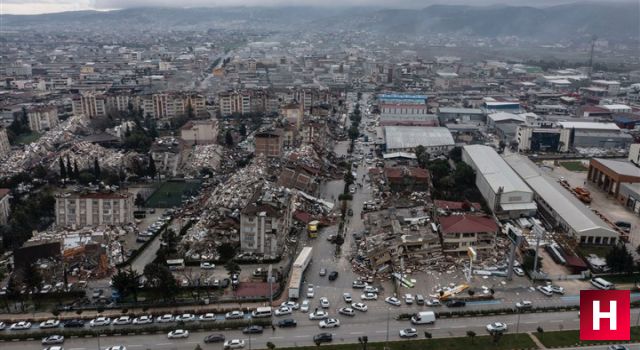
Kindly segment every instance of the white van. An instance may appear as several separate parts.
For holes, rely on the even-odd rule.
[[[596,287],[600,289],[608,290],[616,288],[615,287],[615,285],[601,278],[597,277],[591,279],[591,284]]]
[[[270,307],[259,307],[257,308],[252,313],[252,317],[255,318],[260,318],[271,317],[272,313],[272,308]]]
[[[434,312],[432,311],[422,311],[413,315],[411,319],[411,323],[414,324],[431,324],[435,323],[436,317]]]

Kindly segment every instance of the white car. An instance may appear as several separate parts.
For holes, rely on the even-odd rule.
[[[330,318],[330,319],[323,320],[319,322],[319,327],[322,328],[335,328],[340,326],[340,321],[337,319]]]
[[[117,346],[112,346],[105,349],[106,350],[127,350],[127,348],[125,346],[121,345],[115,345]]]
[[[0,321],[0,330],[4,330],[6,328],[6,324],[5,323]]]
[[[377,300],[378,296],[376,293],[365,293],[361,295],[361,299],[364,300]]]
[[[440,301],[441,300],[436,299],[432,299],[425,302],[427,303],[424,303],[428,306],[440,306],[442,305]]]
[[[286,301],[282,303],[281,306],[286,306],[292,309],[293,310],[298,310],[300,306],[299,304],[293,301]]]
[[[244,318],[244,312],[242,311],[235,310],[225,314],[225,319],[240,319]]]
[[[15,323],[10,326],[10,330],[25,330],[30,329],[32,325],[30,322],[25,321],[21,321],[16,323]]]
[[[133,324],[136,325],[142,325],[149,324],[153,323],[153,317],[150,315],[144,315],[138,317],[133,320]]]
[[[522,268],[518,267],[513,267],[513,269],[514,273],[518,276],[524,276],[525,274],[524,270]]]
[[[51,319],[40,323],[40,325],[39,327],[43,329],[50,328],[54,328],[59,327],[60,323],[60,321],[55,319]]]
[[[98,317],[90,321],[89,325],[91,326],[89,327],[94,327],[109,326],[107,325],[111,324],[111,319],[107,317]]]
[[[355,312],[353,308],[349,307],[343,307],[338,309],[338,313],[343,315],[350,316],[355,316]]]
[[[215,269],[215,264],[208,262],[201,262],[200,264],[200,268],[203,269]]]
[[[551,296],[553,295],[553,292],[549,286],[538,286],[536,289],[545,295],[550,297]]]
[[[113,320],[112,324],[115,325],[128,325],[132,323],[132,319],[128,316],[121,316]]]
[[[347,303],[351,303],[352,301],[352,297],[351,293],[345,292],[347,293],[343,293],[343,300]]]
[[[173,322],[174,320],[174,316],[170,314],[167,314],[160,316],[157,318],[157,322],[160,323],[164,323]]]
[[[379,292],[378,288],[368,285],[364,287],[364,293],[377,293]]]
[[[51,335],[42,339],[42,344],[45,345],[49,345],[60,344],[64,343],[65,338],[61,335]]]
[[[170,332],[167,334],[167,338],[170,339],[184,338],[188,338],[189,334],[189,331],[187,330],[178,329]]]
[[[45,350],[63,350],[65,349],[61,346],[51,346],[44,349]]]
[[[195,315],[187,313],[179,315],[175,318],[176,323],[177,322],[191,322],[196,320]]]
[[[367,305],[363,303],[354,303],[350,306],[354,309],[362,312],[366,312],[368,309]]]
[[[300,311],[305,313],[309,311],[310,304],[309,300],[305,299],[302,303],[300,307]]]
[[[328,313],[326,311],[322,310],[317,310],[309,314],[309,319],[312,320],[322,320],[327,318],[328,317]]]
[[[330,307],[330,305],[329,301],[326,297],[322,297],[321,299],[320,297],[320,304],[322,308],[326,308],[325,309]]]
[[[400,300],[398,298],[394,297],[387,297],[386,299],[385,297],[385,302],[391,305],[398,306],[402,305],[401,304]]]
[[[289,315],[292,313],[292,309],[290,307],[286,306],[280,306],[279,308],[275,310],[275,315],[278,316]]]
[[[413,304],[414,300],[414,298],[412,294],[407,294],[409,293],[405,294],[404,299],[405,303],[409,305]]]
[[[408,328],[404,329],[401,329],[399,332],[399,336],[402,338],[411,338],[416,337],[418,336],[417,331],[415,328]]]
[[[214,313],[205,313],[207,314],[200,315],[198,319],[199,319],[200,322],[216,321],[216,317]]]
[[[554,285],[549,285],[548,287],[550,288],[553,293],[562,294],[566,293],[565,292],[564,288],[560,286]]]
[[[313,298],[315,296],[314,287],[311,285],[310,285],[307,290],[307,298]]]
[[[519,309],[528,309],[532,308],[532,302],[527,300],[522,300],[524,301],[517,302],[515,306]]]
[[[500,322],[493,322],[495,323],[488,324],[486,327],[487,331],[491,333],[494,332],[506,332],[508,327],[507,324]]]
[[[224,342],[223,348],[226,350],[227,349],[233,349],[244,348],[245,346],[245,341],[240,339],[231,339],[233,340],[228,340]]]

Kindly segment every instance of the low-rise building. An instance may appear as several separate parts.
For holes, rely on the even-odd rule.
[[[445,253],[461,255],[462,254],[467,254],[468,248],[472,247],[480,257],[486,257],[495,249],[495,245],[498,229],[498,225],[492,217],[467,214],[461,215],[454,215],[439,217],[438,219],[440,236],[441,236],[443,252]]]
[[[630,162],[623,160],[594,158],[590,160],[587,179],[595,184],[606,192],[617,197],[622,183],[640,183],[640,168]]]
[[[428,170],[416,167],[398,166],[400,167],[389,167],[385,168],[383,173],[390,190],[394,192],[405,192],[428,191],[430,188],[430,175]]]
[[[119,192],[103,192],[71,193],[62,193],[55,196],[55,207],[56,225],[59,227],[67,227],[80,228],[88,226],[109,225],[128,224],[134,221],[133,213],[134,209],[133,200],[133,194],[121,191]]]
[[[150,153],[155,163],[156,170],[160,173],[167,174],[174,177],[180,170],[179,166],[182,160],[182,156],[183,144],[182,140],[176,138],[169,137],[157,139],[151,146]]]
[[[531,151],[532,152],[568,152],[571,145],[571,130],[563,128],[539,127],[528,125],[519,125],[517,131],[516,139],[518,143],[518,151],[523,152]]]
[[[423,146],[427,152],[433,156],[447,154],[455,146],[455,142],[450,131],[444,127],[423,127],[401,126],[385,126],[384,131],[385,145],[387,153],[400,152],[414,152],[417,146]]]

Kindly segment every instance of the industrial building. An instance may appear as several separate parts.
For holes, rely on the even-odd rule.
[[[617,197],[622,183],[640,183],[640,168],[625,160],[624,161],[611,159],[594,158],[590,160],[588,174],[588,180],[596,185],[604,191]]]
[[[438,126],[439,122],[437,116],[432,114],[400,114],[384,113],[380,115],[379,122],[381,126]]]
[[[581,244],[593,244],[612,245],[618,242],[619,234],[613,229],[569,191],[560,185],[557,181],[546,174],[534,163],[526,157],[518,154],[512,154],[504,158],[508,164],[530,187],[535,193],[535,200],[538,205],[538,213],[551,226],[560,228],[575,238]]]
[[[447,154],[454,147],[455,143],[450,131],[444,127],[430,127],[396,126],[386,126],[384,129],[384,134],[386,153],[401,152],[414,152],[417,146],[423,146],[427,152],[433,156],[436,155]]]
[[[437,115],[441,124],[452,122],[473,123],[473,122],[480,123],[484,123],[486,120],[486,115],[481,109],[471,108],[443,107],[439,107]]]
[[[591,147],[609,149],[627,149],[633,141],[633,137],[631,135],[621,132],[621,129],[614,123],[580,122],[558,122],[561,128],[573,130],[572,141],[572,147],[582,147],[586,148]]]
[[[533,198],[533,192],[525,183],[507,164],[493,148],[482,145],[468,145],[463,147],[462,156],[462,160],[474,169],[476,173],[476,185],[480,191],[488,205],[497,216],[517,218],[517,217],[534,215],[536,211],[536,205]]]
[[[540,127],[536,127],[529,125],[521,125],[518,126],[516,139],[518,143],[518,151],[523,152],[529,151],[534,152],[568,152],[570,144],[571,129]]]

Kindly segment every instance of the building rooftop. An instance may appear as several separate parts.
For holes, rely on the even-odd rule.
[[[496,122],[512,120],[517,121],[524,122],[526,121],[526,117],[524,115],[505,112],[500,112],[496,113],[492,113],[488,115],[488,118]]]
[[[610,159],[594,158],[593,161],[599,163],[613,171],[618,174],[626,176],[636,177],[640,178],[640,169],[632,163],[628,161],[616,160]]]
[[[518,175],[524,179],[527,183],[545,203],[565,221],[575,232],[580,233],[595,230],[609,233],[613,236],[617,236],[617,233],[608,226],[604,221],[588,208],[577,198],[563,187],[556,181],[548,175],[543,172],[538,166],[526,157],[518,154],[511,154],[504,159]]]
[[[498,230],[498,226],[493,218],[487,216],[467,215],[453,215],[449,216],[442,216],[438,218],[441,231],[446,234],[451,233],[466,233],[489,232],[495,232]]]
[[[621,129],[614,123],[609,123],[587,122],[572,122],[562,121],[557,123],[564,128],[582,129],[601,130],[613,130],[618,131]]]
[[[491,187],[494,193],[498,192],[499,188],[502,188],[504,192],[515,192],[513,191],[533,193],[527,185],[509,166],[505,161],[492,147],[481,145],[467,145],[462,148],[471,158],[474,163],[477,170],[485,179]]]
[[[446,128],[442,127],[426,127],[404,126],[386,126],[384,129],[385,141],[388,149],[410,148],[414,148],[420,145],[427,147],[432,146],[453,146],[455,143],[450,131]]]
[[[481,109],[471,108],[446,107],[440,107],[438,110],[439,113],[443,113],[462,114],[478,114],[480,115],[484,113]]]

